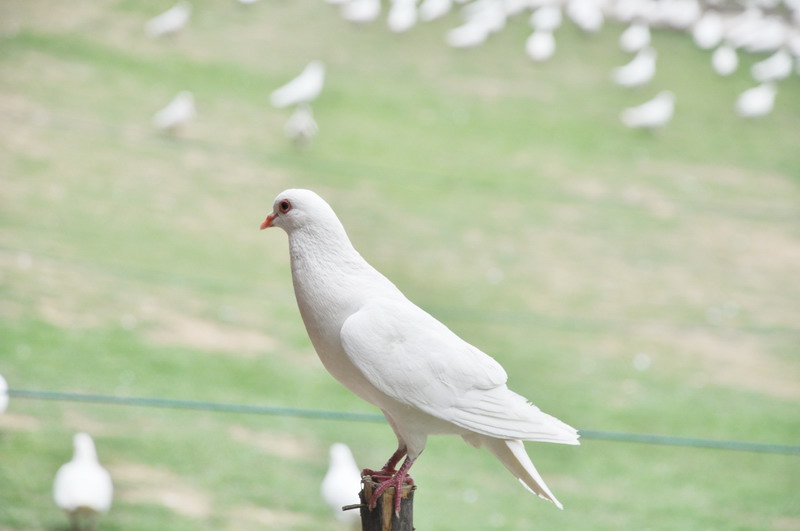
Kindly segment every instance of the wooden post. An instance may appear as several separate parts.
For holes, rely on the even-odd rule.
[[[395,487],[389,488],[380,496],[374,509],[370,510],[367,504],[374,490],[380,485],[373,480],[371,476],[363,476],[363,487],[359,495],[362,503],[360,509],[362,524],[362,531],[413,531],[413,497],[416,486],[407,483],[402,487],[400,512],[399,517],[394,514],[394,503]]]

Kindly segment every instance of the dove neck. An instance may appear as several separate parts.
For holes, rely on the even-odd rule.
[[[363,259],[353,246],[341,225],[335,226],[306,226],[293,231],[289,239],[292,270],[301,270],[310,268],[323,267],[331,271],[335,268],[346,267],[357,267],[365,263]]]

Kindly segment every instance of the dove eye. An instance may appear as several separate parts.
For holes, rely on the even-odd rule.
[[[280,212],[285,214],[286,213],[290,211],[292,207],[291,203],[287,200],[281,200],[278,206]]]

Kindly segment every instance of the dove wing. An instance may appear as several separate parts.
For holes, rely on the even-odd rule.
[[[523,397],[509,390],[506,385],[507,375],[504,369],[492,358],[460,338],[447,327],[408,300],[375,299],[345,320],[340,333],[343,348],[352,362],[377,389],[397,401],[470,431],[493,437],[559,442],[577,444],[577,431],[562,422],[542,412]]]

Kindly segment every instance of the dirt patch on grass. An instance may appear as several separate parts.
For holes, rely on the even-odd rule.
[[[277,341],[263,333],[247,329],[223,324],[206,319],[162,311],[155,321],[157,327],[146,332],[145,337],[149,340],[158,344],[189,347],[201,350],[222,352],[246,358],[254,358],[261,352],[273,350],[277,347]]]
[[[757,392],[782,398],[800,400],[800,388],[797,384],[800,377],[796,368],[783,363],[764,351],[763,346],[756,338],[739,334],[725,335],[706,329],[673,329],[663,326],[651,325],[640,330],[641,334],[651,341],[670,346],[676,356],[700,367],[709,381],[716,383]]]
[[[31,432],[40,430],[41,426],[41,422],[35,417],[27,415],[5,411],[7,412],[0,414],[0,431],[8,430],[11,431],[20,431]]]
[[[285,458],[297,459],[300,458],[308,458],[315,455],[320,455],[318,451],[305,441],[294,437],[276,432],[264,431],[256,431],[240,425],[234,425],[229,428],[228,432],[231,438],[239,442],[252,446],[265,453]]]
[[[114,480],[118,496],[122,501],[130,503],[150,503],[160,505],[180,515],[195,518],[207,518],[211,512],[212,506],[212,498],[210,494],[191,485],[186,481],[167,470],[136,463],[116,463],[107,467]]]
[[[262,526],[266,529],[276,529],[299,528],[305,529],[314,528],[313,523],[311,518],[305,514],[256,506],[248,505],[236,507],[228,513],[229,517],[229,525],[226,529],[247,530],[253,529],[254,525],[258,526]]]

